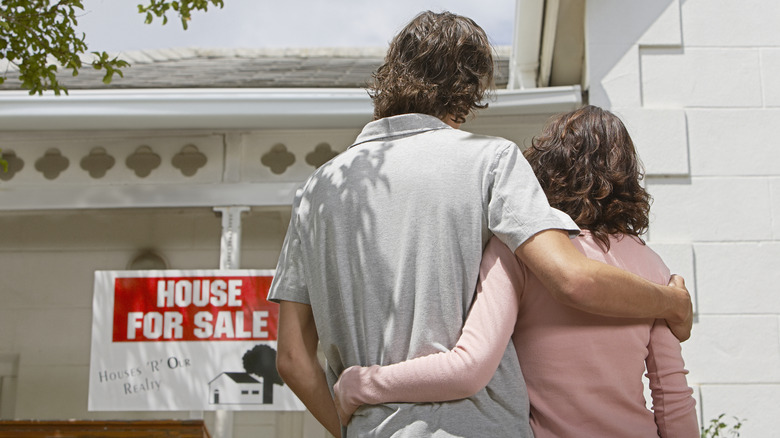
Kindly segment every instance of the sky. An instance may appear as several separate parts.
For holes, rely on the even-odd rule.
[[[418,13],[424,10],[440,11],[445,10],[470,17],[485,29],[493,45],[511,45],[514,20],[515,0],[390,0],[380,1],[358,0],[224,0],[224,7],[220,9],[211,5],[208,12],[195,11],[187,31],[182,30],[179,18],[169,11],[169,22],[163,27],[161,19],[156,17],[152,24],[144,24],[144,16],[137,12],[137,4],[147,4],[149,0],[84,0],[84,13],[79,19],[78,31],[85,33],[89,50],[114,52],[134,50],[172,48],[308,48],[331,47],[385,47],[394,34]]]

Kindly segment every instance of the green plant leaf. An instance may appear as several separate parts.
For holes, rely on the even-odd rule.
[[[22,88],[27,89],[30,94],[41,94],[49,89],[56,95],[67,94],[67,88],[58,81],[59,67],[67,69],[75,77],[83,66],[79,56],[88,52],[85,34],[76,31],[77,19],[85,13],[82,0],[3,0],[0,4],[0,59],[4,59],[18,69],[18,77]],[[183,29],[187,29],[192,10],[207,11],[210,6],[224,7],[222,0],[147,0],[147,5],[137,4],[138,13],[144,15],[144,22],[148,24],[154,21],[155,16],[162,17],[162,23],[166,25],[169,19],[166,12],[173,10],[181,20]],[[97,58],[90,63],[93,69],[104,71],[103,82],[108,84],[116,74],[123,78],[122,68],[131,67],[126,61],[116,58],[111,59],[105,52],[92,52]],[[13,70],[0,71],[0,83],[6,82],[8,72]],[[57,64],[50,64],[46,61],[51,58],[57,59]]]

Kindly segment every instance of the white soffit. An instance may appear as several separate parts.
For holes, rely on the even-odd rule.
[[[372,102],[364,89],[158,89],[134,90],[71,90],[68,96],[30,96],[24,91],[0,91],[0,131],[188,129],[213,129],[357,128],[371,120],[373,111]],[[488,109],[479,112],[479,117],[502,116],[520,116],[532,114],[549,114],[571,110],[579,106],[582,101],[580,87],[575,85],[521,90],[496,90]]]

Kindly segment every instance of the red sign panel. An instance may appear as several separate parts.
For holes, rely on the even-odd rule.
[[[272,280],[272,276],[241,276],[229,277],[205,276],[201,277],[172,277],[116,278],[114,287],[113,342],[206,341],[273,341],[277,340],[278,304],[267,301],[267,294]]]

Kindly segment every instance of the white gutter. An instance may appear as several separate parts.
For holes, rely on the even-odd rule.
[[[68,96],[31,96],[23,91],[0,91],[0,131],[85,130],[197,129],[285,129],[358,128],[372,119],[372,103],[365,90],[359,89],[163,89],[141,90],[72,90]],[[524,90],[498,90],[488,109],[479,113],[479,118],[497,115],[520,115],[552,113],[569,110],[581,103],[581,91],[578,85]]]
[[[250,129],[300,127],[300,122],[311,128],[360,126],[372,117],[371,102],[364,90],[353,89],[122,89],[118,90],[71,90],[69,96],[30,96],[18,91],[0,92],[0,130],[104,130],[137,129]]]
[[[513,44],[510,56],[510,67],[508,89],[521,89],[536,88],[539,63],[542,26],[544,11],[544,0],[516,0]]]
[[[518,116],[536,114],[553,114],[572,110],[578,108],[582,103],[582,93],[580,85],[564,86],[515,90],[498,90],[495,101],[490,101],[488,109],[478,113],[479,118],[498,116]]]

